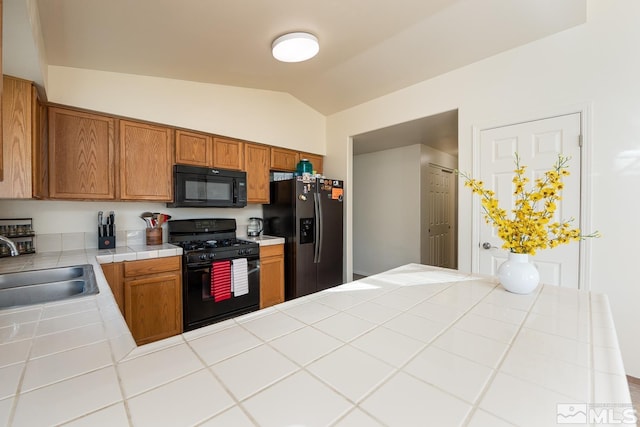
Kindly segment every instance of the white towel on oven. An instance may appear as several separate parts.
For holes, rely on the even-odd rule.
[[[244,295],[249,293],[248,278],[248,267],[246,258],[240,258],[232,260],[232,291],[234,296],[239,296]]]

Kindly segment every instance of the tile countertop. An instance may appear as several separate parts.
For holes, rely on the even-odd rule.
[[[120,327],[124,324],[99,267],[96,271],[102,293],[66,303],[50,304],[0,312],[0,425],[21,426],[55,425],[118,426],[290,426],[385,426],[438,425],[447,426],[553,425],[569,416],[581,417],[587,411],[596,410],[601,419],[632,421],[630,397],[608,301],[605,295],[541,285],[533,294],[524,296],[506,293],[494,279],[416,264],[409,265],[127,351],[130,344]],[[602,416],[603,404],[609,412]]]
[[[260,246],[267,246],[281,244],[285,244],[285,239],[282,237],[278,237],[265,235],[261,235],[257,237],[241,236],[239,234],[238,238],[258,242]]]

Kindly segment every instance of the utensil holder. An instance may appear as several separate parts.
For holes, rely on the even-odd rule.
[[[158,245],[162,244],[163,240],[163,229],[161,228],[147,228],[146,231],[146,244],[149,245]]]

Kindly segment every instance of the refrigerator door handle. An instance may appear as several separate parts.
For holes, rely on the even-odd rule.
[[[321,261],[322,247],[322,235],[321,231],[322,219],[322,211],[320,205],[320,198],[318,193],[314,193],[314,200],[315,234],[314,263],[318,263]]]

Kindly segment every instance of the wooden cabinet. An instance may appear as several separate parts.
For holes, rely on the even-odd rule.
[[[300,160],[301,159],[306,158],[312,164],[314,172],[321,174],[323,171],[323,157],[319,155],[308,153],[299,153]]]
[[[2,118],[3,116],[2,111],[3,83],[3,79],[0,79],[0,181],[4,180],[3,151],[3,122]],[[2,31],[3,11],[3,7],[2,0],[0,0],[0,76],[3,75],[2,68],[2,37],[3,29]]]
[[[181,256],[170,257],[136,261],[129,261],[105,264],[101,265],[103,273],[110,287],[119,308],[137,344],[141,345],[182,333],[182,294],[181,271]]]
[[[126,120],[120,120],[119,146],[120,190],[120,200],[140,200],[171,201],[173,196],[172,178],[173,173],[174,153],[173,130],[167,127]]]
[[[33,126],[32,83],[28,81],[3,75],[2,118],[2,127],[3,139],[1,160],[3,164],[3,180],[0,184],[0,198],[32,198],[32,152]]]
[[[296,171],[296,166],[299,160],[299,153],[295,151],[287,149],[275,147],[271,147],[271,156],[270,167],[272,170],[283,171]]]
[[[260,203],[264,204],[269,203],[270,196],[269,179],[270,154],[269,147],[255,144],[245,143],[244,158],[245,156],[245,170],[247,174],[247,199],[248,203]]]
[[[318,173],[322,173],[323,169],[323,157],[319,155],[309,153],[299,152],[283,148],[271,147],[271,164],[270,166],[271,170],[282,171],[295,171],[298,162],[304,158],[308,159],[313,165],[313,169]]]
[[[101,264],[102,271],[110,287],[115,300],[123,316],[125,315],[124,302],[124,275],[123,271],[124,267],[124,262],[117,262],[115,263]]]
[[[124,317],[137,344],[141,345],[182,333],[182,297],[181,274],[181,256],[135,261],[125,261],[122,268],[123,276],[123,295]]]
[[[243,142],[224,138],[215,137],[213,143],[213,167],[223,169],[243,170],[244,166],[244,159]]]
[[[176,163],[180,164],[204,167],[209,167],[213,165],[213,138],[209,135],[181,130],[176,130]]]
[[[32,104],[33,108],[32,115],[32,185],[34,198],[44,199],[49,197],[49,182],[48,123],[47,107],[40,101],[36,87],[32,84]]]
[[[265,308],[280,303],[284,301],[284,244],[278,245],[260,246],[260,309]]]
[[[54,107],[49,107],[49,194],[50,198],[69,199],[115,199],[115,119],[107,116]]]

